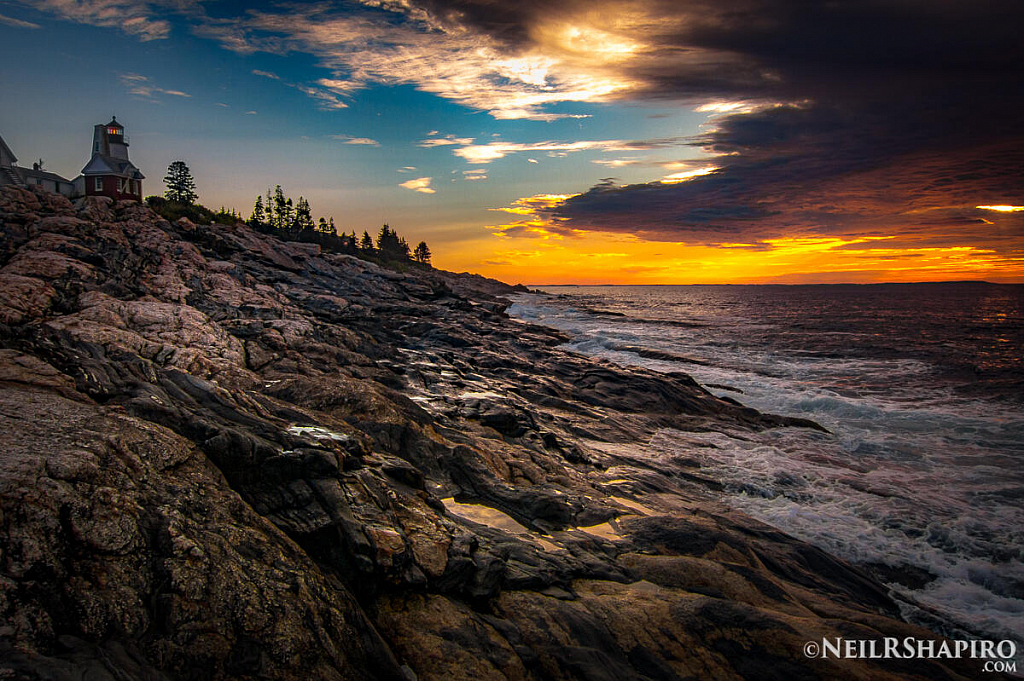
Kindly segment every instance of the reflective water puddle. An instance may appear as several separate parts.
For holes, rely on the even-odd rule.
[[[619,531],[619,523],[615,518],[608,521],[595,525],[575,528],[580,531],[611,541],[615,541],[623,539],[622,535]]]
[[[539,544],[546,550],[552,551],[565,549],[529,530],[507,514],[496,509],[479,504],[463,503],[455,501],[453,497],[441,499],[447,510],[452,514],[480,524],[504,531],[525,540]]]
[[[616,496],[610,496],[611,499],[622,506],[634,511],[640,515],[657,515],[653,510],[637,502],[627,498]]]

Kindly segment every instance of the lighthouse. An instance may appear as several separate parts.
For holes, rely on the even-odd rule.
[[[124,127],[116,121],[116,116],[108,124],[94,126],[92,157],[88,164],[83,168],[84,192],[87,196],[107,196],[115,200],[142,200],[142,181],[145,177],[129,159],[128,150],[129,140],[124,131]]]

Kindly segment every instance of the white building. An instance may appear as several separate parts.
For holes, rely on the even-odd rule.
[[[80,195],[73,182],[51,172],[43,170],[39,162],[34,163],[32,168],[24,168],[16,165],[18,159],[0,136],[0,186],[6,185],[25,186],[38,186],[49,191],[73,198]]]

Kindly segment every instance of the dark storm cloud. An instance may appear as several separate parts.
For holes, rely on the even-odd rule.
[[[878,71],[891,78],[896,70],[906,76],[923,75],[937,70],[1019,71],[1024,52],[1019,30],[1024,11],[1016,0],[862,0],[858,2],[831,0],[596,0],[522,0],[515,2],[488,0],[414,0],[411,4],[446,22],[477,30],[502,42],[509,51],[522,51],[545,43],[543,27],[558,22],[596,27],[615,34],[644,40],[643,58],[626,68],[649,78],[651,95],[687,96],[704,94],[693,89],[702,82],[711,93],[766,94],[801,90],[807,83],[841,72],[858,77]]]
[[[1023,214],[1000,214],[975,208],[979,205],[1020,203],[1024,190],[1020,169],[1024,166],[1024,144],[1008,116],[979,117],[975,123],[961,129],[914,115],[928,109],[847,103],[799,108],[785,106],[722,118],[719,129],[698,141],[720,155],[717,172],[676,184],[651,183],[619,187],[603,184],[548,210],[570,228],[637,233],[649,239],[711,243],[753,242],[786,236],[828,235],[844,237],[912,234],[931,245],[984,244],[1020,248],[1024,232]]]
[[[540,0],[513,3],[421,0],[415,4],[446,20],[492,35],[514,53],[542,46],[548,34],[543,27],[565,20],[589,22],[613,34],[639,38],[645,48],[621,67],[620,74],[635,84],[622,97],[674,99],[691,102],[731,100],[755,103],[754,109],[719,117],[716,129],[692,142],[716,156],[717,172],[673,185],[658,182],[620,187],[601,185],[548,210],[569,228],[638,233],[648,238],[713,243],[747,242],[805,234],[849,236],[904,234],[922,243],[987,245],[1003,251],[1022,249],[1024,215],[979,211],[975,205],[1024,203],[1024,133],[1020,122],[1024,104],[1024,44],[1018,30],[1024,23],[1024,3],[992,0],[985,2],[894,0],[856,2],[780,0],[648,1],[609,3],[562,3],[556,8]]]

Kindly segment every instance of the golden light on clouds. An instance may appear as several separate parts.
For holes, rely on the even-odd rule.
[[[580,194],[539,194],[534,196],[517,199],[514,203],[515,205],[528,206],[536,208],[553,206],[563,202],[568,199]]]
[[[696,107],[693,111],[704,113],[724,114],[735,113],[747,113],[753,111],[756,107],[753,103],[746,101],[714,101]]]
[[[516,153],[542,151],[572,153],[586,151],[623,151],[641,148],[650,143],[622,140],[583,140],[574,142],[554,141],[547,141],[532,143],[492,142],[485,144],[466,144],[454,150],[454,154],[472,164],[486,164]],[[446,140],[424,140],[419,146],[434,146],[450,143]],[[466,140],[456,140],[453,144]]]
[[[422,177],[420,178],[412,179],[399,184],[400,187],[422,193],[431,194],[435,193],[434,189],[430,187],[432,180],[430,177]]]
[[[663,184],[674,184],[687,181],[699,177],[708,175],[720,169],[715,166],[706,166],[701,168],[671,174],[660,179],[659,182]]]
[[[509,79],[540,87],[547,85],[548,73],[555,63],[552,59],[538,55],[494,61],[494,66],[497,72],[502,76]]]
[[[642,44],[634,40],[603,30],[591,26],[570,24],[563,27],[556,27],[553,32],[561,39],[557,41],[559,46],[566,50],[588,59],[619,60],[635,53],[641,48]]]
[[[1008,213],[1024,211],[1024,206],[1008,205],[980,205],[975,207],[979,209]]]
[[[558,205],[577,194],[541,194],[518,199],[509,206],[489,209],[526,218],[508,223],[485,226],[495,236],[504,239],[524,237],[531,239],[552,240],[561,240],[568,234],[575,236],[577,231],[559,227],[559,220],[541,216],[544,210]]]
[[[490,209],[488,210],[504,212],[517,215],[533,216],[536,221],[542,219],[537,215],[538,211],[556,206],[579,194],[539,194],[528,197],[520,198],[513,202],[511,206]],[[497,229],[501,226],[488,228],[492,229]]]
[[[304,91],[326,106],[345,106],[341,98],[349,98],[371,83],[407,84],[474,109],[486,111],[498,120],[519,119],[549,120],[586,117],[582,114],[547,112],[545,106],[569,102],[604,103],[645,87],[644,81],[630,74],[626,66],[648,50],[643,38],[654,28],[603,10],[578,12],[539,21],[530,27],[532,41],[511,52],[501,40],[418,8],[407,2],[388,3],[364,0],[364,4],[384,9],[405,21],[377,21],[369,14],[334,11],[328,3],[281,5],[271,10],[252,10],[232,21],[211,21],[194,28],[198,34],[218,40],[226,48],[240,53],[300,51],[313,55],[331,73]]]

